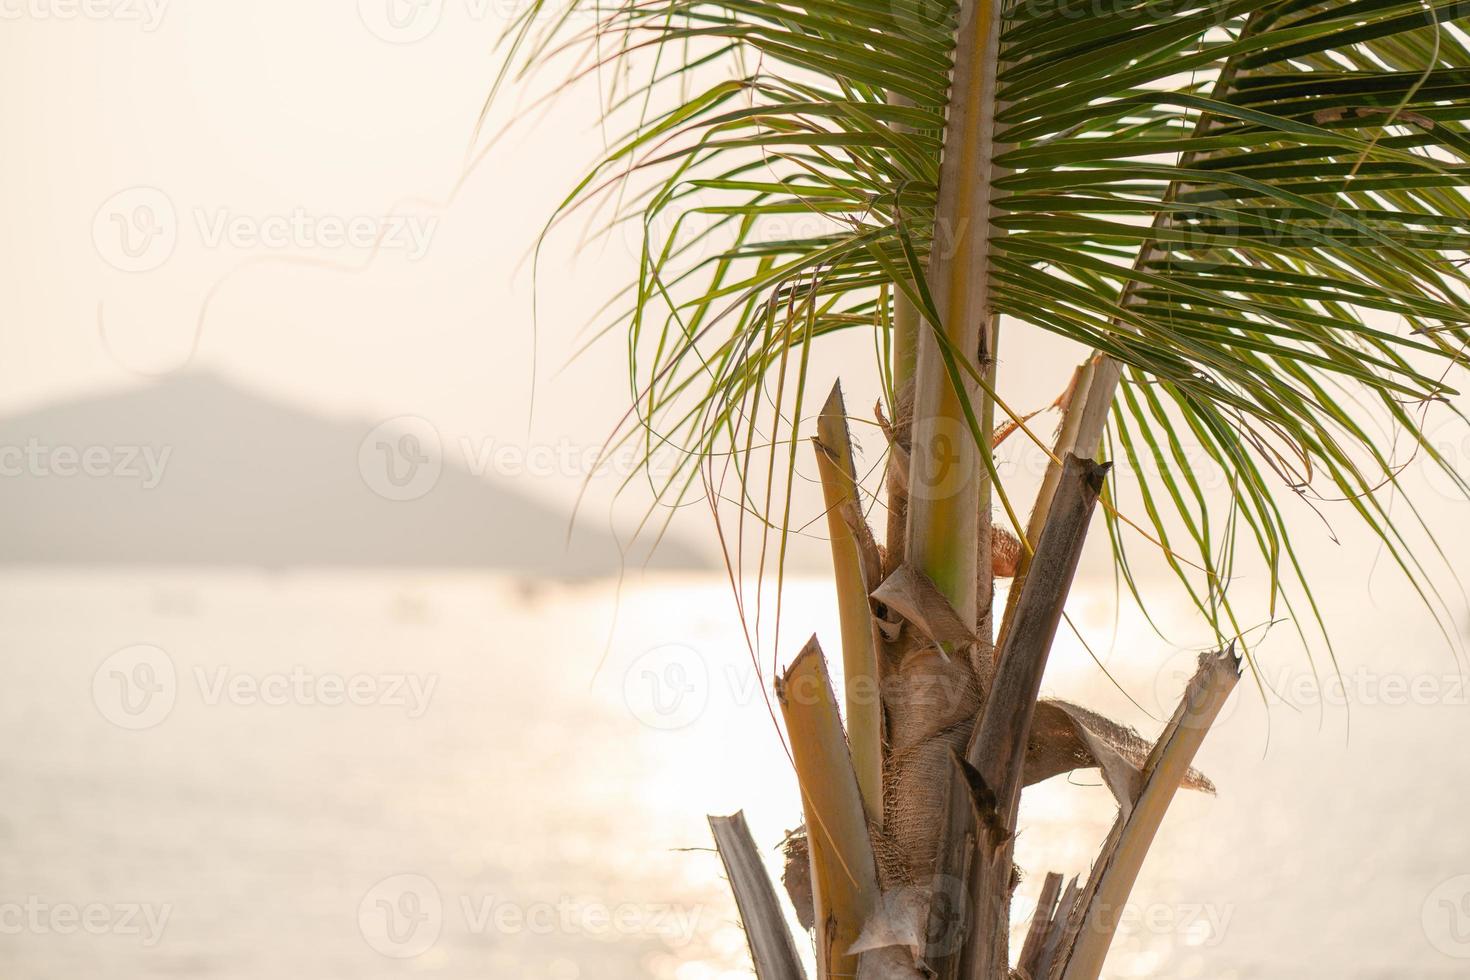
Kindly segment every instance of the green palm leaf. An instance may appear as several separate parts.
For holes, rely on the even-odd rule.
[[[1149,472],[1137,502],[1156,536],[1183,527],[1168,557],[1197,600],[1225,636],[1239,631],[1222,617],[1234,565],[1243,549],[1263,557],[1277,595],[1304,585],[1275,496],[1285,489],[1342,496],[1428,596],[1426,578],[1382,500],[1400,465],[1356,420],[1363,404],[1374,405],[1432,460],[1413,407],[1448,395],[1469,334],[1462,260],[1470,245],[1469,54],[1455,20],[1470,12],[1467,3],[1116,2],[1099,4],[1021,0],[1006,13],[1000,84],[990,292],[996,313],[1076,340],[1127,366],[1113,421],[1116,444]],[[785,534],[787,526],[753,477],[761,457],[790,480],[789,456],[769,447],[797,441],[809,346],[840,330],[873,332],[885,390],[895,392],[890,334],[895,304],[910,299],[936,325],[942,318],[921,288],[931,250],[955,230],[936,227],[937,184],[958,9],[950,3],[825,0],[798,3],[678,1],[607,6],[592,29],[571,33],[569,9],[543,37],[530,37],[539,8],[519,28],[518,58],[593,57],[644,80],[617,94],[619,105],[646,107],[564,206],[567,214],[616,192],[624,206],[611,223],[643,222],[645,243],[638,279],[607,329],[627,328],[636,411],[621,435],[652,453],[674,445],[688,455],[654,489],[670,507],[701,493],[700,466],[713,461],[737,474],[735,498]],[[1197,445],[1232,487],[1225,513],[1215,514],[1182,455],[1181,437]],[[774,384],[787,400],[761,411]]]

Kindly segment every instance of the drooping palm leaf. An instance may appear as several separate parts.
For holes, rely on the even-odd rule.
[[[1467,2],[1077,2],[1017,0],[1006,10],[994,140],[999,147],[989,289],[996,313],[1074,340],[1122,364],[1124,392],[1112,414],[1116,443],[1145,474],[1132,515],[1170,545],[1169,559],[1220,633],[1237,634],[1225,591],[1240,553],[1259,553],[1282,600],[1304,582],[1277,499],[1283,490],[1345,498],[1432,602],[1423,571],[1389,513],[1384,494],[1403,461],[1361,422],[1365,404],[1392,421],[1413,451],[1442,463],[1418,431],[1419,406],[1448,394],[1470,333],[1462,260],[1470,251],[1470,56],[1458,20],[1470,12]],[[636,409],[621,434],[652,455],[674,447],[685,455],[654,484],[659,503],[677,505],[710,484],[783,534],[789,530],[779,477],[792,479],[809,347],[839,330],[874,332],[885,391],[895,392],[890,336],[894,303],[912,302],[935,327],[943,321],[923,283],[931,251],[962,232],[934,224],[958,6],[932,0],[677,0],[592,6],[573,0],[548,22],[538,5],[517,28],[517,55],[527,65],[560,55],[579,71],[615,77],[610,118],[628,120],[628,131],[566,201],[564,214],[612,202],[611,224],[643,224],[639,278],[608,328],[626,327]],[[1180,438],[1200,447],[1233,491],[1221,514],[1182,462]]]

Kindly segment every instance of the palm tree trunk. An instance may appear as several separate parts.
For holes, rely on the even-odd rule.
[[[922,598],[932,606],[943,605],[964,630],[963,638],[935,643],[911,624],[898,628],[883,653],[888,675],[883,698],[889,722],[889,752],[885,788],[885,828],[902,858],[906,878],[915,883],[927,882],[932,872],[952,754],[963,749],[982,700],[976,665],[990,662],[989,610],[992,579],[988,559],[990,528],[989,481],[980,455],[991,430],[989,400],[963,367],[964,361],[989,374],[994,366],[989,272],[995,96],[1000,30],[1000,0],[968,0],[962,9],[940,178],[939,200],[926,279],[938,323],[919,322],[909,436],[905,527],[899,539],[890,525],[889,554],[902,556],[902,564],[890,561],[890,571],[936,596]]]

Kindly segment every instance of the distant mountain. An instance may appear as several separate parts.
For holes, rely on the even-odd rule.
[[[241,389],[213,374],[195,373],[172,377],[147,388],[62,403],[0,420],[0,563],[482,567],[532,575],[576,578],[615,573],[621,565],[613,537],[583,520],[567,544],[568,516],[518,492],[513,483],[485,480],[422,419],[405,418],[377,426],[372,421],[321,417]],[[647,565],[657,568],[700,568],[708,564],[681,543],[665,539]],[[642,565],[643,554],[626,558],[629,569]]]

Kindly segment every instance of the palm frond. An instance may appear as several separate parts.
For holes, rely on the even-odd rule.
[[[1470,339],[1465,262],[1470,256],[1470,61],[1461,0],[1302,2],[1298,0],[1014,0],[1005,11],[996,117],[997,168],[988,272],[989,307],[1009,322],[1062,335],[1116,363],[1120,398],[1107,385],[1097,411],[1112,409],[1110,444],[1142,474],[1131,499],[1111,502],[1147,525],[1194,602],[1224,638],[1243,632],[1227,592],[1247,556],[1268,569],[1270,598],[1319,618],[1280,503],[1284,493],[1356,514],[1433,607],[1442,605],[1387,498],[1397,492],[1403,445],[1456,475],[1423,433],[1421,407],[1450,397]],[[803,413],[812,347],[853,329],[875,336],[877,382],[894,398],[894,307],[910,303],[937,334],[944,319],[924,281],[933,254],[963,233],[937,219],[941,162],[959,8],[948,0],[623,0],[608,7],[571,0],[539,35],[540,5],[514,31],[523,65],[561,61],[574,73],[614,76],[608,114],[627,130],[564,202],[562,217],[612,201],[606,228],[642,227],[638,277],[602,330],[626,329],[634,407],[618,437],[653,455],[676,446],[682,462],[652,479],[654,501],[672,508],[704,495],[729,498],[785,538]],[[1212,499],[1195,472],[1201,460],[1225,479],[1227,500]],[[1405,438],[1397,453],[1363,420],[1372,414]],[[968,405],[973,379],[955,377],[955,388]],[[1131,535],[1115,522],[1115,546]]]

